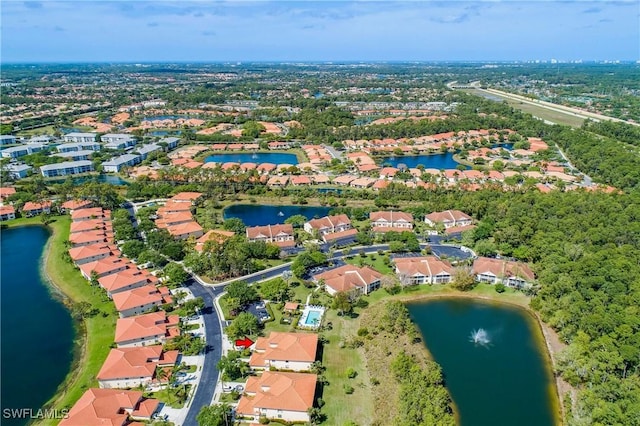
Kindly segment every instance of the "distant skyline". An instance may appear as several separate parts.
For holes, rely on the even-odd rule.
[[[267,61],[448,61],[609,60],[636,61],[640,59],[640,2],[636,0],[610,1],[501,0],[473,1],[321,1],[211,1],[183,2],[161,1],[26,1],[1,0],[0,9],[1,40],[0,59],[3,63],[66,62],[186,62]]]

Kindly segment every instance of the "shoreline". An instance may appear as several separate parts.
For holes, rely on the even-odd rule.
[[[533,311],[528,305],[522,302],[531,300],[528,296],[522,295],[525,300],[504,300],[491,296],[480,294],[448,292],[444,293],[409,295],[404,295],[397,298],[403,303],[408,303],[424,301],[431,299],[444,299],[448,298],[452,299],[461,298],[481,300],[487,303],[493,303],[505,305],[521,309],[526,312],[527,316],[537,328],[539,333],[533,338],[538,341],[538,346],[546,348],[544,352],[544,363],[549,367],[548,370],[550,382],[554,384],[551,394],[552,404],[555,413],[555,417],[559,425],[563,425],[565,420],[566,415],[564,401],[564,396],[560,389],[570,392],[572,396],[575,394],[576,390],[566,383],[560,376],[556,374],[556,358],[557,353],[561,348],[553,347],[564,344],[558,340],[557,342],[550,342],[556,333],[546,324],[542,321],[537,312]],[[433,358],[428,348],[424,345],[426,350],[431,360]]]

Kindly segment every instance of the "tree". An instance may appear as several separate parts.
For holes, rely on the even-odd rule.
[[[252,335],[258,331],[259,325],[257,317],[250,313],[246,312],[242,312],[237,316],[229,326],[225,329],[229,337],[233,339],[237,339],[248,335]]]
[[[182,266],[174,262],[170,262],[164,267],[163,272],[164,276],[168,278],[169,284],[176,286],[179,286],[189,278],[189,274],[186,272]]]
[[[226,290],[229,298],[233,298],[238,300],[238,302],[241,306],[245,306],[250,303],[258,299],[259,297],[254,287],[249,286],[245,281],[234,281],[226,287]]]
[[[459,267],[454,270],[452,285],[452,287],[461,291],[467,291],[473,289],[476,284],[475,277],[472,272],[470,268],[466,267]]]
[[[337,292],[334,297],[332,307],[340,312],[340,315],[344,315],[344,314],[352,311],[352,305],[349,294],[346,292]]]
[[[120,248],[122,253],[126,256],[132,259],[136,259],[145,249],[145,243],[139,240],[130,240],[122,244]]]
[[[226,356],[221,357],[221,358],[217,365],[218,370],[223,372],[223,379],[226,381],[234,381],[247,376],[251,370],[248,363],[242,361],[242,353],[238,351],[229,351]]]
[[[264,299],[270,300],[274,300],[279,302],[287,298],[289,292],[289,288],[286,282],[281,278],[276,278],[262,284],[260,290],[262,295]]]
[[[223,221],[223,227],[225,230],[234,232],[238,235],[241,235],[245,233],[246,226],[244,224],[241,219],[237,218],[230,218]]]
[[[295,228],[301,228],[307,220],[307,218],[303,215],[297,214],[299,215],[295,215],[291,216],[285,220],[285,224],[290,224]]]
[[[203,406],[196,417],[199,426],[232,426],[232,418],[231,407],[226,404],[215,404],[217,405]]]

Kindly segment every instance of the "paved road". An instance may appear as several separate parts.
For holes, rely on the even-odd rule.
[[[205,304],[203,311],[203,318],[205,325],[207,348],[206,352],[200,380],[188,412],[183,425],[186,426],[197,426],[196,416],[202,407],[210,405],[212,401],[219,374],[217,365],[221,357],[221,349],[219,345],[222,340],[222,333],[220,325],[220,320],[214,306],[214,297],[222,291],[208,286],[204,286],[192,280],[185,284],[191,291],[195,297],[202,297]]]

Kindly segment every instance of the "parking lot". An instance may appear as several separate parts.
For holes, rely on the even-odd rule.
[[[260,301],[252,304],[247,308],[247,311],[255,316],[262,322],[266,321],[270,318],[265,306],[265,301]]]

